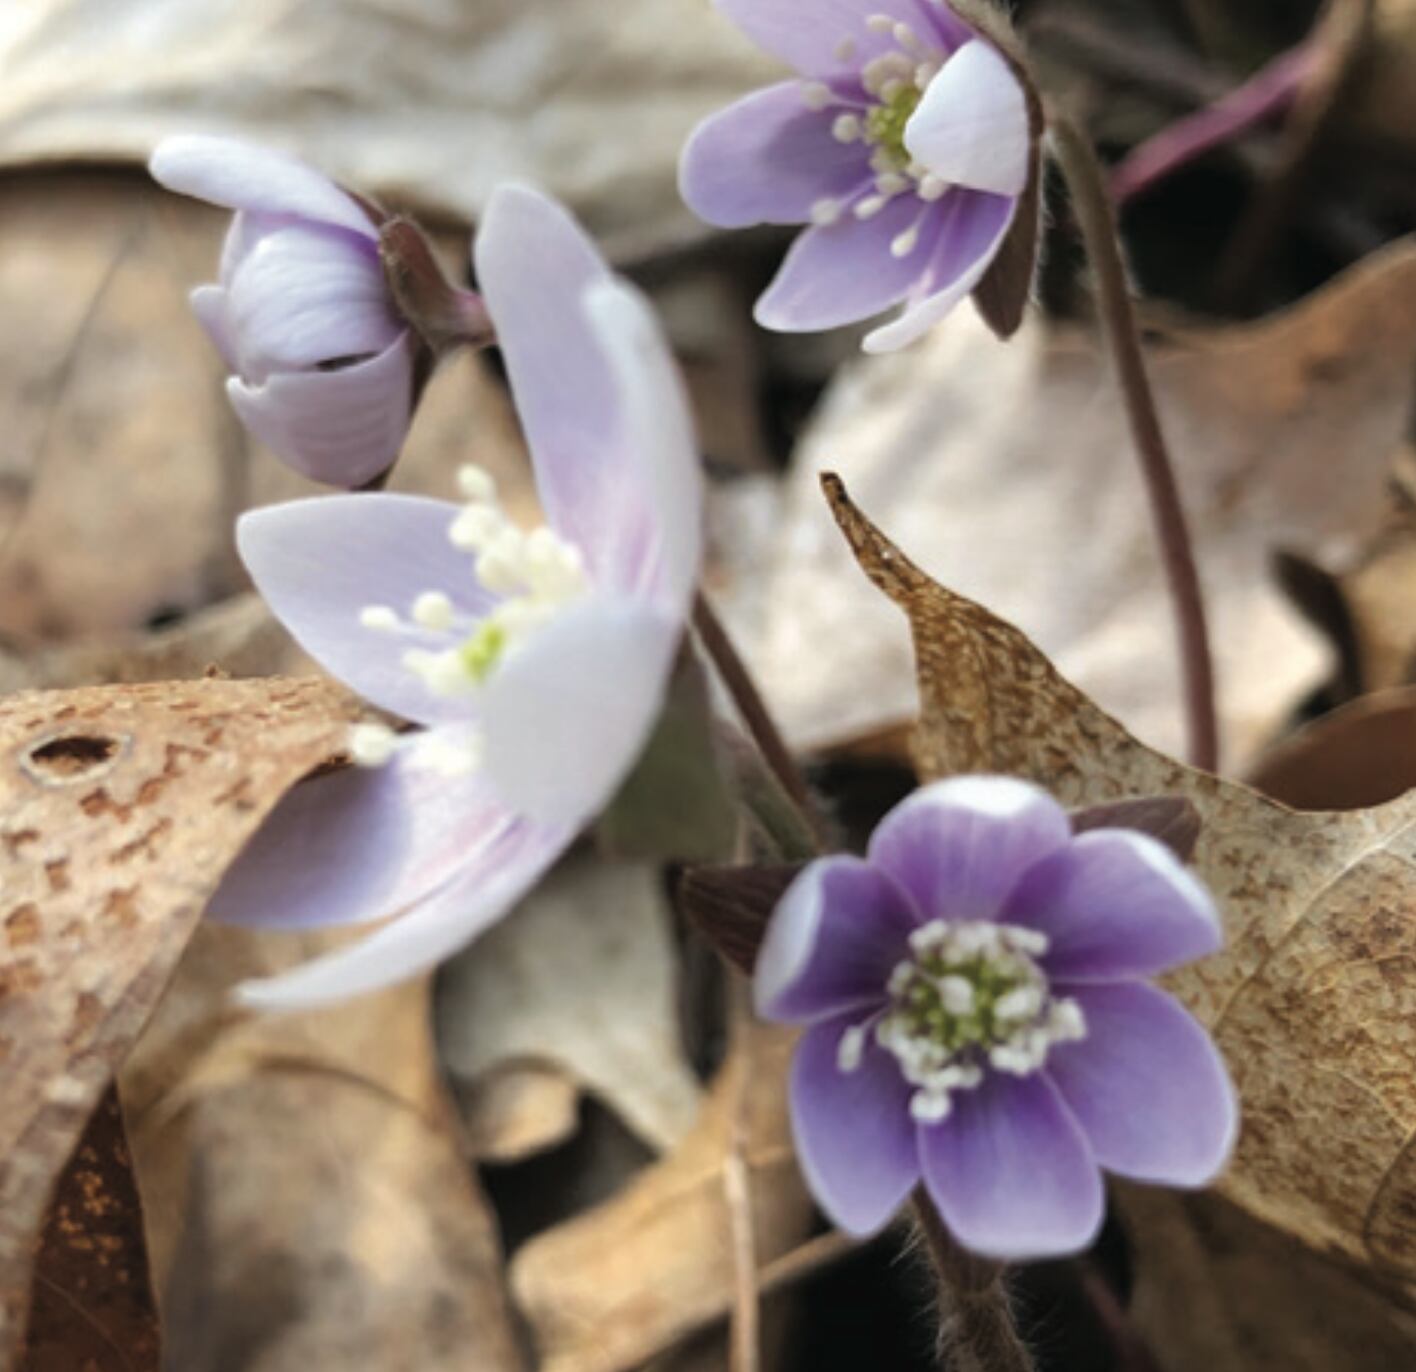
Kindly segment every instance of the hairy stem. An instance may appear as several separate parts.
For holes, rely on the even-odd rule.
[[[1169,585],[1177,623],[1191,762],[1212,773],[1218,765],[1218,738],[1213,671],[1204,604],[1185,515],[1145,366],[1114,211],[1091,143],[1067,118],[1052,111],[1049,125],[1057,158],[1067,181],[1096,281],[1097,304],[1124,401],[1127,418],[1144,477],[1163,566]]]
[[[704,595],[699,591],[694,601],[693,624],[702,644],[730,695],[764,761],[800,814],[820,849],[830,847],[829,831],[804,778],[796,764],[746,666],[720,620]]]
[[[928,1196],[921,1189],[913,1201],[920,1234],[937,1278],[939,1305],[939,1360],[943,1372],[1035,1372],[1035,1363],[1017,1331],[1007,1297],[1002,1266],[966,1252],[953,1241]]]

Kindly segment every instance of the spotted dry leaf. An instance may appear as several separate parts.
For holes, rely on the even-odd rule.
[[[348,700],[337,687],[314,680],[212,681],[22,693],[0,702],[0,1366],[17,1342],[27,1298],[31,1250],[51,1188],[110,1077],[146,1021],[225,866],[289,786],[338,752],[349,716]]]
[[[1169,983],[1216,1036],[1244,1100],[1243,1128],[1234,1161],[1218,1188],[1246,1211],[1319,1248],[1345,1255],[1416,1290],[1416,917],[1416,792],[1383,807],[1340,813],[1294,813],[1242,787],[1192,770],[1141,744],[1060,675],[1021,632],[928,578],[853,506],[837,478],[823,480],[833,511],[864,571],[909,618],[917,656],[921,712],[913,743],[917,765],[925,779],[973,770],[1028,776],[1074,807],[1155,792],[1188,796],[1203,817],[1194,865],[1218,896],[1228,934],[1222,954],[1175,974]]]
[[[160,1366],[158,1317],[151,1284],[142,1210],[118,1094],[110,1087],[56,1184],[34,1265],[33,1296],[27,1323],[24,1355],[16,1372],[157,1372]]]

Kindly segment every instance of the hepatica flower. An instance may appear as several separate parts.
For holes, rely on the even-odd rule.
[[[703,220],[728,229],[761,223],[808,224],[755,309],[765,327],[786,331],[818,330],[862,320],[903,302],[903,314],[867,335],[866,350],[885,351],[914,341],[978,286],[1008,234],[1032,175],[1035,153],[1028,95],[1010,62],[940,0],[715,0],[750,39],[800,72],[800,77],[758,91],[702,123],[683,153],[679,184],[686,202]]]
[[[238,526],[239,549],[261,592],[288,629],[326,668],[373,703],[421,726],[408,733],[361,725],[350,741],[358,766],[304,783],[286,798],[228,873],[210,908],[214,918],[284,927],[390,920],[363,941],[277,978],[242,988],[252,1005],[297,1006],[335,1000],[398,980],[441,961],[502,915],[532,885],[611,795],[636,759],[660,709],[698,573],[701,495],[697,456],[683,393],[665,344],[638,293],[611,276],[590,243],[560,208],[531,191],[506,187],[492,197],[475,246],[476,262],[531,452],[546,526],[522,530],[501,510],[489,478],[475,467],[464,472],[464,505],[394,494],[336,494],[247,513]]]
[[[151,173],[165,187],[236,211],[225,240],[217,283],[199,287],[191,297],[193,308],[233,373],[227,384],[229,399],[245,426],[283,461],[318,482],[351,488],[366,484],[393,465],[410,425],[419,370],[427,364],[419,338],[395,305],[380,258],[380,224],[371,208],[304,163],[270,150],[223,138],[184,136],[164,140],[151,157]],[[480,310],[476,297],[463,291],[461,295]]]
[[[1043,792],[1016,780],[984,777],[939,782],[912,795],[878,825],[864,860],[838,855],[810,863],[785,893],[771,921],[756,969],[755,1000],[763,1017],[807,1026],[794,1061],[790,1089],[795,1135],[804,1172],[822,1206],[842,1228],[860,1235],[879,1230],[921,1179],[948,1228],[965,1247],[1002,1260],[1078,1251],[1094,1237],[1104,1212],[1100,1169],[1151,1182],[1193,1187],[1212,1179],[1227,1158],[1236,1131],[1237,1107],[1223,1064],[1205,1032],[1175,1000],[1145,979],[1219,948],[1222,936],[1215,909],[1202,887],[1159,842],[1133,831],[1097,830],[1073,836],[1065,812]]]

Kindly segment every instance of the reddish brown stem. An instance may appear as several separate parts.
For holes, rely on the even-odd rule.
[[[1210,772],[1217,770],[1219,745],[1212,660],[1204,604],[1185,514],[1145,364],[1114,211],[1102,173],[1089,140],[1066,118],[1053,111],[1048,122],[1057,158],[1068,184],[1096,281],[1097,306],[1123,397],[1127,418],[1147,489],[1158,546],[1171,593],[1177,625],[1189,737],[1189,756],[1194,765]]]

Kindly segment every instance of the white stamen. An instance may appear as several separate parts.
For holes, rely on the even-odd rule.
[[[975,1001],[974,989],[970,982],[961,976],[946,976],[939,981],[938,986],[942,1003],[946,1011],[953,1015],[960,1016],[967,1015],[974,1009]]]
[[[892,16],[882,13],[872,13],[866,20],[866,26],[870,31],[883,35],[892,33],[896,22]]]
[[[347,739],[350,754],[355,764],[364,767],[380,767],[387,763],[399,746],[399,739],[392,729],[382,724],[369,722],[352,725]]]
[[[862,1062],[867,1036],[867,1026],[855,1025],[847,1028],[840,1039],[837,1054],[837,1066],[842,1073],[851,1073],[858,1069]]]
[[[896,42],[900,47],[913,54],[920,57],[927,56],[929,52],[928,48],[915,33],[908,23],[901,21],[893,24],[891,31]]]
[[[884,81],[879,91],[879,97],[882,102],[888,104],[894,101],[905,88],[905,81],[899,77],[892,77]]]
[[[942,68],[940,63],[936,61],[925,61],[916,66],[914,74],[914,83],[920,91],[927,89]]]
[[[507,524],[505,518],[498,509],[489,505],[474,503],[461,510],[449,530],[449,538],[453,545],[463,551],[478,551],[492,542]]]
[[[889,171],[876,177],[875,184],[877,192],[888,198],[892,198],[905,192],[909,187],[910,183],[908,178],[895,171]]]
[[[837,116],[832,125],[832,134],[835,140],[843,144],[849,144],[859,141],[863,132],[862,123],[858,115],[851,113],[844,113]]]
[[[459,489],[465,500],[473,503],[490,505],[496,502],[497,490],[494,478],[484,469],[473,464],[465,464],[458,469],[457,478]]]
[[[401,622],[395,610],[385,605],[369,605],[361,609],[358,620],[363,628],[380,632],[388,632],[397,631],[401,626]]]
[[[833,94],[830,88],[822,82],[803,82],[801,86],[802,99],[808,108],[815,111],[823,110],[832,102]]]
[[[832,225],[840,219],[842,211],[842,204],[838,200],[823,198],[814,202],[811,208],[811,220],[813,224],[824,227]]]
[[[450,597],[443,592],[434,590],[421,593],[415,600],[412,611],[412,617],[416,623],[422,627],[433,630],[444,630],[451,626],[454,616],[454,608]]]
[[[936,1092],[926,1089],[915,1091],[910,1100],[910,1114],[917,1122],[925,1124],[936,1124],[948,1117],[952,1109],[952,1101],[947,1091]]]
[[[887,202],[887,198],[879,195],[875,195],[867,197],[856,204],[853,211],[857,219],[864,221],[873,217],[883,209]]]
[[[932,173],[928,173],[919,181],[917,192],[921,199],[927,202],[933,202],[942,198],[949,188],[949,183],[942,178]]]
[[[856,56],[857,46],[854,38],[847,36],[839,41],[834,50],[834,55],[839,62],[845,63],[850,61]]]

